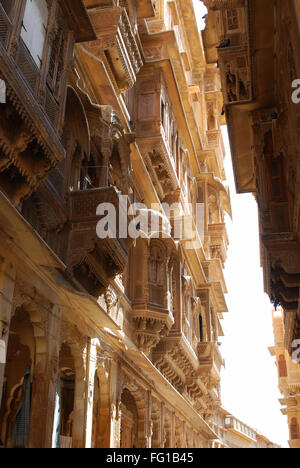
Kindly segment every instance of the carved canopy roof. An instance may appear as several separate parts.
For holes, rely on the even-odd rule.
[[[97,37],[85,7],[83,0],[64,0],[60,2],[62,8],[69,23],[70,28],[75,32],[75,38],[76,42],[84,42],[96,40]]]

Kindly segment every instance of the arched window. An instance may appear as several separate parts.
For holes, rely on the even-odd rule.
[[[138,414],[136,402],[133,396],[129,390],[124,389],[121,400],[122,419],[121,420],[121,448],[124,449],[135,448],[138,444]]]

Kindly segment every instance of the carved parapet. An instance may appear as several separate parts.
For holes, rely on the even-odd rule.
[[[89,9],[89,14],[96,32],[98,40],[88,44],[86,44],[86,48],[94,55],[105,60],[107,64],[114,82],[116,83],[120,93],[130,89],[135,84],[136,76],[143,64],[143,62],[135,36],[125,8],[113,6],[108,8],[97,7]]]

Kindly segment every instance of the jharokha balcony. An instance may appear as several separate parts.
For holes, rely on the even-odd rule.
[[[136,81],[136,77],[142,67],[143,62],[136,35],[138,30],[129,17],[129,11],[124,7],[118,5],[112,0],[104,3],[100,1],[96,2],[90,2],[86,0],[85,3],[88,9],[89,15],[97,35],[98,40],[85,45],[86,50],[93,56],[100,59],[106,64],[110,74],[110,78],[118,93],[122,93],[134,86]]]
[[[68,258],[68,265],[72,268],[75,279],[92,295],[96,297],[103,293],[108,286],[110,281],[123,272],[128,260],[129,249],[132,241],[128,237],[121,239],[119,235],[120,222],[127,228],[128,222],[127,205],[122,212],[122,204],[119,203],[119,192],[114,186],[101,188],[71,192],[69,198],[69,204],[71,228]],[[97,224],[101,219],[96,208],[106,206],[102,204],[110,204],[111,226],[115,220],[116,232],[111,231],[106,239],[98,237],[97,230]],[[106,215],[103,211],[101,215]]]
[[[129,264],[132,271],[132,280],[130,280],[129,293],[132,303],[132,314],[135,331],[136,343],[140,350],[148,354],[156,347],[163,337],[167,336],[174,323],[174,317],[172,311],[172,304],[171,293],[168,286],[168,275],[169,273],[167,265],[173,253],[174,244],[171,239],[154,239],[149,242],[148,239],[138,239],[135,248],[131,250],[130,262]]]
[[[224,364],[224,361],[218,347],[218,344],[214,342],[202,342],[198,344],[197,353],[200,364],[200,374],[209,374],[214,380],[220,381],[220,375],[221,369]]]
[[[170,105],[163,70],[145,66],[139,76],[137,81],[136,92],[135,109],[136,121],[135,119],[137,143],[144,159],[147,168],[160,199],[171,203],[177,202],[180,191],[179,172],[178,174],[179,161],[184,161],[186,156],[181,143],[179,133],[175,125],[175,119]]]
[[[0,188],[17,207],[23,199],[29,197],[47,176],[49,172],[55,168],[64,157],[65,151],[60,139],[62,132],[67,89],[68,70],[71,63],[74,43],[94,39],[95,34],[82,4],[79,0],[65,0],[60,2],[43,0],[27,2],[25,9],[15,0],[0,0],[0,79],[5,91],[2,100],[0,118]],[[82,18],[81,29],[71,19],[78,16]]]

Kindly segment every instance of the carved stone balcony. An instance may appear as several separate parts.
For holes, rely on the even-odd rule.
[[[128,260],[128,253],[132,241],[129,238],[123,239],[118,238],[120,219],[127,223],[128,219],[126,210],[120,213],[119,196],[117,191],[113,186],[104,188],[82,191],[70,192],[69,205],[71,225],[67,263],[75,279],[93,296],[98,297],[103,293],[108,286],[110,281],[123,272]],[[108,202],[115,210],[116,218],[116,239],[113,235],[105,239],[101,239],[96,235],[97,224],[100,219],[96,214],[98,205]]]
[[[153,353],[153,361],[156,366],[180,393],[185,393],[193,400],[200,398],[205,391],[205,387],[199,381],[197,356],[182,333],[175,333],[171,332],[168,337],[164,338],[155,349]]]
[[[218,53],[224,96],[224,100],[226,104],[235,103],[241,103],[252,100],[252,95],[251,58],[249,52],[248,42],[249,38],[249,30],[248,26],[249,22],[248,13],[245,3],[237,1],[224,2],[220,1],[204,0],[209,12],[207,20],[206,29],[203,36],[206,53],[209,62],[216,62]]]
[[[218,348],[217,343],[211,342],[202,342],[198,344],[197,352],[198,358],[200,365],[200,375],[205,376],[211,379],[216,382],[220,382],[220,375],[221,369],[224,364],[224,361]]]
[[[227,293],[227,289],[224,277],[221,260],[217,258],[209,261],[203,262],[203,266],[207,282],[206,286],[211,290],[212,297],[214,301],[216,312],[222,314],[229,311],[228,310],[225,297]]]
[[[291,232],[284,233],[264,234],[262,237],[262,241],[265,248],[264,250],[267,254],[264,260],[266,269],[265,276],[269,294],[276,305],[280,305],[286,310],[290,320],[286,325],[285,334],[285,338],[288,348],[290,348],[292,341],[299,338],[299,321],[297,320],[296,311],[298,310],[300,281],[300,250],[296,235]]]
[[[132,251],[131,262],[133,269],[132,279],[130,295],[132,302],[132,318],[135,328],[135,337],[136,343],[140,350],[147,354],[168,334],[174,323],[174,319],[172,311],[172,303],[168,289],[167,270],[167,265],[170,252],[167,239],[162,240],[154,239],[149,244],[147,239],[138,239],[135,247]]]
[[[136,81],[136,77],[143,64],[142,57],[130,22],[125,8],[114,6],[104,8],[100,7],[90,8],[88,9],[91,20],[97,35],[98,40],[88,44],[84,47],[93,55],[101,59],[107,64],[110,76],[118,91],[122,93],[133,87]]]
[[[204,414],[209,415],[214,407],[221,406],[220,391],[220,373],[223,361],[216,344],[212,343],[203,343],[199,344],[195,352],[190,344],[182,333],[175,332],[172,330],[167,337],[163,338],[153,351],[152,356],[153,363],[177,390],[181,394],[185,395],[197,409],[201,410]]]
[[[168,122],[171,118],[169,105],[167,104],[166,91],[166,86],[164,81],[163,72],[159,70],[144,71],[139,77],[137,85],[136,116],[136,122],[135,120],[137,142],[154,185],[161,200],[171,202],[177,202],[180,191],[180,185],[176,171],[176,157],[174,153],[174,147]]]
[[[210,253],[212,259],[220,259],[223,266],[227,258],[227,250],[229,243],[229,241],[226,226],[223,222],[218,224],[210,224],[208,227],[208,232],[210,239]]]
[[[60,139],[63,126],[63,120],[67,86],[67,77],[73,50],[71,44],[75,37],[76,41],[94,39],[94,34],[82,4],[79,0],[72,1],[66,0],[52,13],[54,2],[49,2],[49,22],[44,45],[43,56],[51,55],[51,64],[46,65],[41,58],[40,67],[28,48],[19,32],[18,22],[23,9],[11,6],[18,2],[0,2],[0,78],[5,84],[5,92],[4,101],[1,105],[0,122],[0,187],[14,204],[18,206],[21,201],[30,196],[47,176],[50,171],[57,167],[66,154]],[[80,27],[76,27],[72,19],[78,15],[82,18]],[[62,23],[62,28],[56,28],[55,21]],[[57,48],[58,39],[61,40],[61,49]],[[70,21],[66,23],[66,10]],[[84,31],[78,31],[82,26]],[[42,28],[38,23],[37,28]],[[69,40],[70,46],[66,46]],[[52,73],[55,68],[56,74]]]

